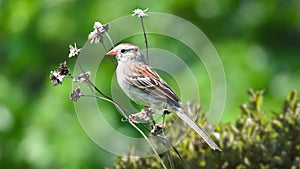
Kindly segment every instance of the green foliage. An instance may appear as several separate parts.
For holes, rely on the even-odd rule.
[[[277,113],[271,112],[273,116],[271,119],[266,116],[269,112],[262,110],[263,106],[263,91],[254,92],[251,88],[248,92],[250,98],[249,103],[241,105],[242,114],[238,118],[235,124],[230,123],[218,125],[214,134],[217,142],[222,148],[222,152],[214,151],[209,148],[206,144],[201,143],[198,135],[192,132],[177,146],[179,151],[189,166],[188,168],[213,168],[220,169],[233,168],[242,169],[246,168],[265,169],[300,168],[300,103],[297,97],[297,92],[293,91],[288,95],[283,108],[282,113]],[[142,168],[162,168],[155,158],[136,158],[124,157],[118,159],[113,169],[121,169],[129,168],[133,169]],[[172,150],[173,159],[175,164],[175,168],[184,168],[179,161],[178,156]],[[162,156],[166,159],[166,155],[164,154]]]
[[[228,90],[227,102],[222,122],[234,122],[238,114],[236,107],[244,98],[243,91],[250,86],[256,89],[263,88],[267,90],[263,98],[269,101],[264,104],[265,108],[277,110],[280,102],[287,92],[294,88],[300,91],[299,65],[300,19],[298,0],[284,1],[275,0],[245,1],[191,0],[183,1],[167,0],[163,1],[139,0],[126,1],[122,0],[97,0],[93,1],[67,0],[0,0],[0,168],[29,168],[36,169],[59,168],[78,169],[100,168],[111,165],[114,160],[115,156],[97,146],[87,135],[81,127],[72,104],[69,100],[68,96],[71,91],[71,84],[53,88],[49,81],[50,70],[56,69],[56,65],[64,61],[67,57],[69,44],[76,42],[79,47],[84,45],[95,21],[108,23],[120,17],[130,15],[135,8],[149,9],[150,12],[160,12],[172,14],[186,19],[203,31],[214,45],[224,66]],[[199,67],[198,61],[192,57],[193,52],[187,49],[184,44],[172,41],[166,37],[153,38],[149,35],[149,47],[154,48],[165,49],[182,57],[183,61],[191,65],[191,70],[197,74],[196,80],[199,84],[203,109],[208,109],[212,98],[210,80],[204,67]],[[103,65],[107,67],[97,72],[106,72],[96,80],[98,84],[108,94],[110,91],[111,75],[115,69],[104,60]],[[122,122],[119,113],[104,114],[109,124],[128,135],[135,132]],[[138,25],[125,25],[119,28],[120,32],[131,28]],[[133,43],[143,43],[143,38],[137,37]],[[106,104],[105,108],[110,108],[111,104]],[[176,89],[176,83],[170,85]],[[185,142],[191,141],[186,138]],[[169,29],[178,29],[174,27]]]

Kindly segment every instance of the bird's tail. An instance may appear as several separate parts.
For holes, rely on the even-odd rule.
[[[182,108],[177,108],[175,111],[176,114],[186,123],[198,133],[204,140],[213,150],[217,150],[221,151],[221,150],[217,144],[213,141],[203,129],[199,126],[186,114]]]

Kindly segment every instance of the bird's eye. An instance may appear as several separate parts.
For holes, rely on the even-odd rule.
[[[121,49],[121,53],[125,53],[126,50],[125,49]]]

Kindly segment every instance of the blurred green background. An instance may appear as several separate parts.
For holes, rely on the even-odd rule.
[[[134,8],[150,8],[150,11],[170,13],[186,19],[200,28],[212,42],[220,56],[223,63],[227,79],[228,91],[225,110],[223,115],[222,122],[233,122],[239,113],[238,106],[247,100],[246,89],[251,88],[265,90],[266,109],[280,110],[282,101],[291,89],[299,90],[300,60],[300,0],[294,0],[285,1],[281,0],[270,1],[266,0],[239,0],[220,1],[214,0],[187,0],[183,1],[167,0],[162,1],[148,0],[133,0],[129,1],[119,0],[78,1],[72,0],[0,0],[0,168],[66,168],[70,169],[83,168],[100,168],[113,165],[115,156],[103,150],[91,141],[81,128],[72,104],[69,100],[68,95],[71,91],[71,83],[67,82],[62,86],[54,88],[49,81],[49,71],[57,68],[57,64],[65,60],[68,53],[68,45],[74,42],[81,46],[86,42],[88,33],[92,30],[94,21],[109,22],[122,16],[131,14]],[[124,25],[124,29],[130,29],[130,25]]]

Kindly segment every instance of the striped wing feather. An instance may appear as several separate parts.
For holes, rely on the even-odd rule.
[[[130,67],[130,72],[134,72],[133,73],[129,75],[127,81],[136,87],[158,98],[166,98],[170,99],[173,103],[178,104],[180,101],[176,94],[173,91],[167,84],[166,82],[161,79],[154,69],[147,65],[141,64],[137,64],[134,66]]]

